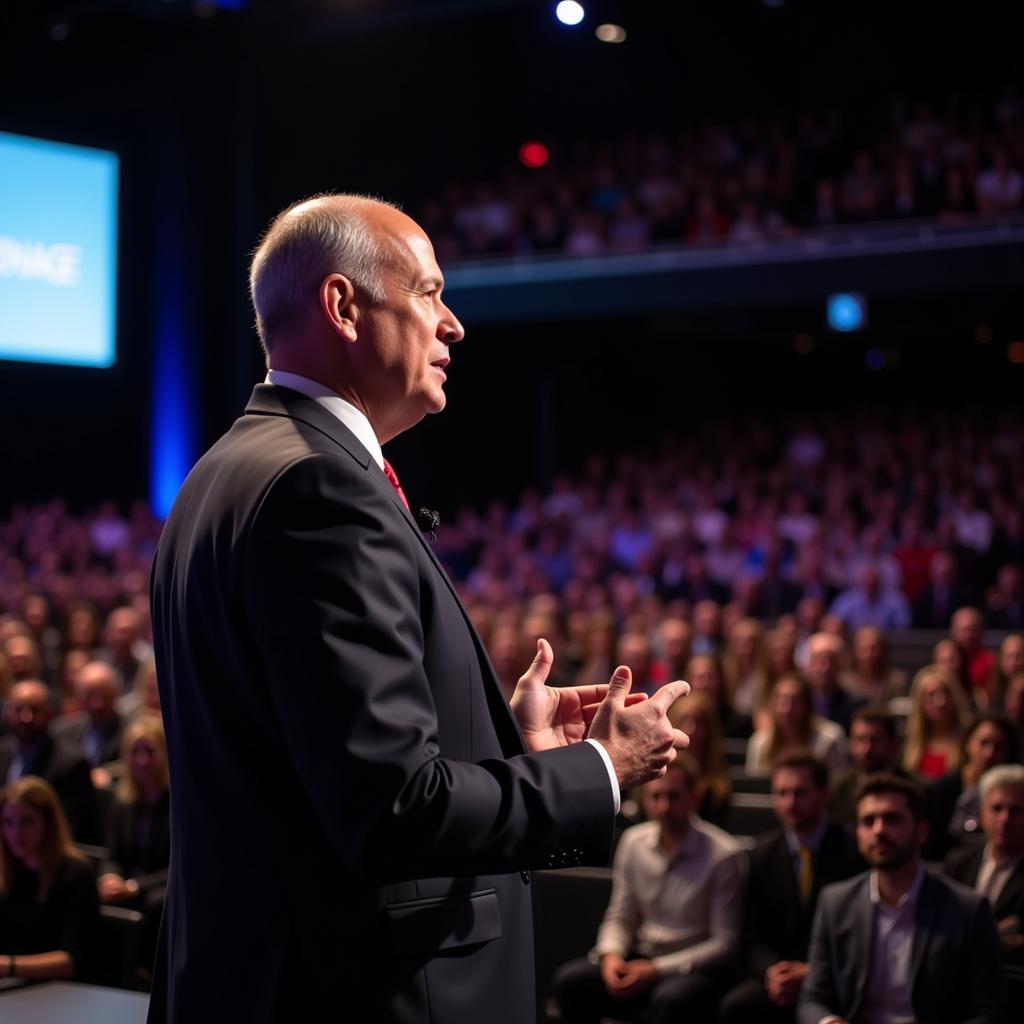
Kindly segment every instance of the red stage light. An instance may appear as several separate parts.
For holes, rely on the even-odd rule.
[[[547,147],[541,143],[536,141],[530,141],[522,145],[518,151],[519,159],[524,166],[535,169],[543,166],[547,163],[549,156]]]

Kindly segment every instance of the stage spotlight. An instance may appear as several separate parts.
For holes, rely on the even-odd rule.
[[[575,26],[581,23],[585,16],[585,12],[583,6],[575,0],[562,0],[557,5],[555,9],[555,14],[559,21],[568,26]]]
[[[522,145],[519,149],[518,154],[520,161],[525,167],[533,169],[539,168],[543,166],[548,162],[549,154],[547,147],[542,143],[535,141],[530,141]]]
[[[827,301],[827,319],[829,327],[833,330],[844,333],[863,330],[867,323],[867,305],[863,296],[855,293],[838,293],[830,296]]]
[[[598,26],[595,31],[596,37],[601,41],[607,43],[621,43],[625,41],[627,37],[627,33],[623,27],[619,25],[610,23],[605,23]]]

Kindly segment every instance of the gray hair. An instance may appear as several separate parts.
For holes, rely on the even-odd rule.
[[[991,768],[982,775],[978,785],[979,797],[983,803],[990,792],[997,788],[1012,786],[1017,787],[1024,787],[1024,764],[1005,764]]]
[[[308,307],[322,280],[330,273],[343,273],[375,303],[385,299],[381,271],[387,252],[364,217],[364,209],[373,203],[397,209],[393,204],[371,197],[352,194],[326,194],[314,196],[291,205],[275,217],[253,254],[250,269],[250,295],[256,315],[256,326],[263,349],[269,354],[275,333],[297,320]]]

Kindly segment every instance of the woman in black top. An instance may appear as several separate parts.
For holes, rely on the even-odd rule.
[[[0,796],[0,977],[22,977],[35,980],[87,977],[90,952],[95,948],[99,917],[95,878],[92,869],[71,841],[69,829],[55,792],[47,782],[34,776],[25,776],[8,786]]]
[[[166,747],[161,719],[156,715],[144,712],[125,729],[122,745],[123,769],[111,815],[107,843],[110,853],[105,872],[99,879],[99,891],[102,902],[132,907],[141,911],[147,918],[142,953],[144,962],[153,951],[166,888],[170,850],[170,812]]]

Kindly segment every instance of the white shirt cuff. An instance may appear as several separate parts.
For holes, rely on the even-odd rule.
[[[605,765],[613,792],[614,812],[617,816],[621,807],[621,794],[617,779],[616,773],[609,754],[600,742],[596,740],[588,738],[585,742],[591,744],[599,753]]]

